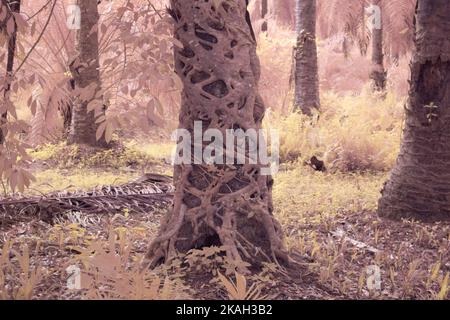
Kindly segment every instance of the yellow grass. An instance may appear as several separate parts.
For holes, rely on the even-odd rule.
[[[399,149],[403,116],[403,101],[398,99],[394,94],[389,93],[385,100],[367,93],[356,96],[338,96],[332,93],[324,93],[322,97],[322,106],[321,113],[312,120],[300,114],[294,113],[284,116],[277,112],[269,112],[266,118],[265,126],[279,131],[281,140],[280,156],[282,161],[308,160],[314,155],[326,161],[327,168],[344,172],[365,171],[387,171],[393,166]]]
[[[80,190],[89,190],[97,186],[106,185],[117,185],[126,183],[138,177],[140,173],[134,172],[121,172],[99,171],[91,169],[76,169],[72,170],[62,169],[49,169],[34,173],[36,180],[32,185],[29,191],[31,193],[38,194],[43,193],[43,194],[54,191],[67,190],[71,191]]]

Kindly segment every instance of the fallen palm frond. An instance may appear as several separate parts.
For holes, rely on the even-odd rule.
[[[42,219],[52,221],[54,216],[67,212],[74,211],[86,213],[112,213],[126,209],[149,212],[169,205],[172,198],[173,188],[169,177],[151,174],[144,176],[137,180],[128,184],[117,186],[103,186],[87,192],[85,191],[70,192],[66,191],[53,193],[46,196],[0,200],[0,213],[5,217],[9,216],[12,218],[19,216],[38,216]]]

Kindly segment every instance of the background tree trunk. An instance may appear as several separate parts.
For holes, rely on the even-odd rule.
[[[97,1],[91,0],[78,0],[81,12],[81,22],[80,29],[77,36],[78,55],[71,64],[70,68],[75,85],[76,91],[87,91],[91,93],[87,95],[83,92],[80,97],[74,104],[72,110],[72,120],[71,131],[69,137],[69,143],[84,144],[96,147],[106,147],[106,142],[103,136],[100,140],[96,139],[97,124],[95,122],[97,116],[104,112],[102,97],[97,94],[101,89],[99,54],[98,29],[99,15]],[[91,102],[97,106],[95,111],[88,112],[88,106]]]
[[[378,210],[381,216],[392,218],[413,218],[424,220],[450,219],[450,37],[450,8],[448,0],[418,0],[416,12],[416,29],[415,42],[416,46],[411,63],[411,76],[409,97],[406,108],[406,117],[402,143],[399,157],[388,181],[383,188]]]
[[[294,0],[270,0],[269,7],[271,12],[271,16],[276,20],[278,24],[291,28],[294,26],[295,21],[295,17],[294,13],[295,5]]]
[[[384,68],[383,40],[383,18],[381,15],[380,19],[381,19],[380,29],[375,23],[372,29],[372,35],[371,39],[372,45],[372,68],[370,78],[372,81],[372,86],[375,91],[381,92],[385,91],[386,85],[386,72]],[[381,8],[381,0],[373,0],[372,4]]]
[[[179,127],[188,130],[193,136],[194,122],[201,122],[204,130],[218,128],[225,138],[228,129],[260,129],[265,111],[265,107],[258,91],[260,72],[259,60],[256,54],[256,46],[244,1],[237,2],[233,5],[224,1],[213,11],[211,3],[191,0],[171,0],[172,15],[176,21],[175,37],[184,45],[184,49],[175,48],[175,59],[176,71],[184,85]],[[189,249],[224,245],[228,259],[238,264],[243,261],[253,264],[263,261],[275,261],[280,258],[286,258],[283,245],[281,228],[272,215],[272,178],[261,174],[262,164],[226,165],[209,165],[204,164],[180,165],[175,168],[175,187],[174,208],[162,224],[159,235],[150,248],[148,257],[152,264],[169,260],[178,252],[187,253]],[[231,144],[237,149],[236,140]]]
[[[320,105],[318,71],[318,64],[316,40],[316,0],[296,0],[296,23],[297,43],[294,49],[295,68],[294,75],[295,82],[294,105],[294,110],[300,110],[307,115],[312,115],[312,109],[319,109]]]
[[[64,103],[66,104],[60,106],[60,113],[62,117],[63,121],[63,138],[64,138],[68,139],[70,135],[72,123],[73,107],[71,102]]]
[[[261,0],[261,18],[264,20],[261,27],[261,31],[266,32],[268,31],[268,15],[269,11],[268,4],[268,0]]]
[[[7,57],[7,61],[4,90],[3,95],[5,100],[9,100],[9,93],[11,88],[11,84],[13,72],[16,48],[17,36],[17,25],[18,24],[14,23],[14,29],[12,33],[7,36],[9,37],[8,44]],[[2,5],[7,7],[13,13],[20,13],[21,4],[21,0],[3,0]],[[3,144],[6,136],[6,133],[2,127],[4,126],[7,121],[7,112],[3,112],[0,117],[0,144]],[[11,14],[7,14],[5,21],[5,26],[6,26],[7,21],[11,18]],[[6,27],[3,32],[7,33]]]

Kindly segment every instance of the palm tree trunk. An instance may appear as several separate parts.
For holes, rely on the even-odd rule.
[[[372,68],[370,76],[372,83],[373,90],[379,92],[383,92],[386,87],[386,72],[384,68],[383,40],[383,26],[382,21],[378,21],[381,22],[378,26],[378,22],[374,23],[372,30]],[[381,0],[373,0],[373,5],[381,9]],[[380,15],[379,19],[382,20],[381,10],[375,13]],[[378,19],[378,17],[375,18]]]
[[[72,76],[67,83],[67,89],[69,93],[69,96],[67,101],[62,102],[62,103],[59,107],[60,114],[63,120],[63,138],[65,139],[69,139],[71,131],[73,112],[73,106],[76,99],[73,95],[74,90],[76,89],[75,80]]]
[[[261,31],[266,32],[268,31],[268,23],[267,19],[268,11],[268,0],[261,0],[261,18],[264,20],[262,25],[261,27]]]
[[[72,123],[73,108],[71,102],[67,102],[60,106],[60,113],[62,117],[63,121],[63,138],[68,139],[70,136],[71,129]]]
[[[175,61],[176,71],[183,83],[182,102],[179,127],[193,134],[195,125],[201,124],[203,133],[208,129],[217,129],[224,138],[231,129],[256,130],[261,129],[265,106],[258,92],[258,84],[260,76],[260,67],[251,25],[247,18],[246,2],[222,2],[216,9],[209,2],[190,0],[171,0],[171,13],[175,20],[175,37],[184,45],[184,49],[175,48]],[[193,164],[183,164],[175,166],[175,185],[174,208],[162,224],[159,235],[150,248],[148,258],[153,264],[173,258],[177,252],[185,253],[194,248],[224,245],[229,261],[238,262],[246,261],[254,265],[262,261],[274,261],[281,258],[286,259],[282,238],[281,228],[272,215],[272,177],[261,174],[262,163],[250,164],[247,157],[245,164],[237,164],[237,156],[234,152],[233,164],[206,164],[204,160]],[[204,152],[206,144],[196,144],[190,139],[190,150],[200,149]],[[233,149],[237,149],[236,139],[225,139],[223,144],[231,142]]]
[[[7,60],[6,73],[5,78],[6,80],[3,95],[4,93],[4,100],[9,99],[9,93],[11,88],[11,84],[13,72],[16,48],[17,36],[17,25],[18,24],[14,23],[14,29],[11,34],[8,35],[9,39],[8,41]],[[8,7],[12,13],[20,13],[21,4],[21,0],[9,0],[7,1],[3,0],[1,5]],[[0,144],[3,144],[6,137],[6,132],[4,127],[7,121],[7,112],[3,112],[0,117]],[[5,25],[8,20],[12,18],[12,15],[8,14],[5,20]]]
[[[98,126],[95,122],[96,118],[104,112],[103,105],[103,98],[98,94],[101,90],[98,33],[98,27],[99,17],[97,1],[93,0],[79,0],[78,3],[81,13],[81,20],[80,29],[77,36],[78,55],[71,64],[70,67],[76,90],[82,92],[79,99],[74,104],[72,110],[72,118],[71,131],[69,135],[69,143],[76,144],[84,144],[95,147],[104,147],[107,145],[104,138],[96,140],[96,131]],[[96,105],[95,111],[88,111],[88,105]]]
[[[409,97],[406,108],[406,117],[402,143],[399,157],[389,179],[382,190],[382,197],[379,202],[379,214],[384,217],[397,218],[411,218],[426,220],[450,219],[450,40],[448,36],[450,32],[450,8],[448,0],[419,0],[417,5],[416,16],[415,50],[411,64],[411,76]]]
[[[319,85],[318,76],[318,68],[316,38],[316,0],[296,0],[296,23],[297,43],[294,49],[295,68],[294,75],[295,82],[294,105],[294,111],[298,110],[307,115],[312,115],[312,109],[320,109]]]

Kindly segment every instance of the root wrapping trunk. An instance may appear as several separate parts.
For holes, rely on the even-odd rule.
[[[227,129],[260,129],[265,110],[265,106],[258,92],[258,83],[260,76],[259,60],[256,54],[256,43],[248,17],[245,1],[224,1],[220,2],[185,0],[172,0],[170,12],[175,21],[175,38],[183,44],[183,48],[175,47],[175,69],[183,83],[182,102],[179,127],[188,131],[194,136],[194,123],[201,120],[203,132],[208,129],[218,129],[225,138]],[[175,167],[175,193],[173,210],[165,217],[158,236],[153,242],[148,253],[148,260],[152,265],[170,260],[180,253],[185,253],[192,249],[215,245],[224,247],[228,259],[237,263],[245,262],[256,265],[263,261],[277,261],[286,260],[281,228],[273,216],[272,197],[273,178],[261,174],[262,164],[247,162],[241,165],[213,164],[182,164]],[[190,146],[194,149],[194,140]],[[207,144],[202,144],[203,151]]]

